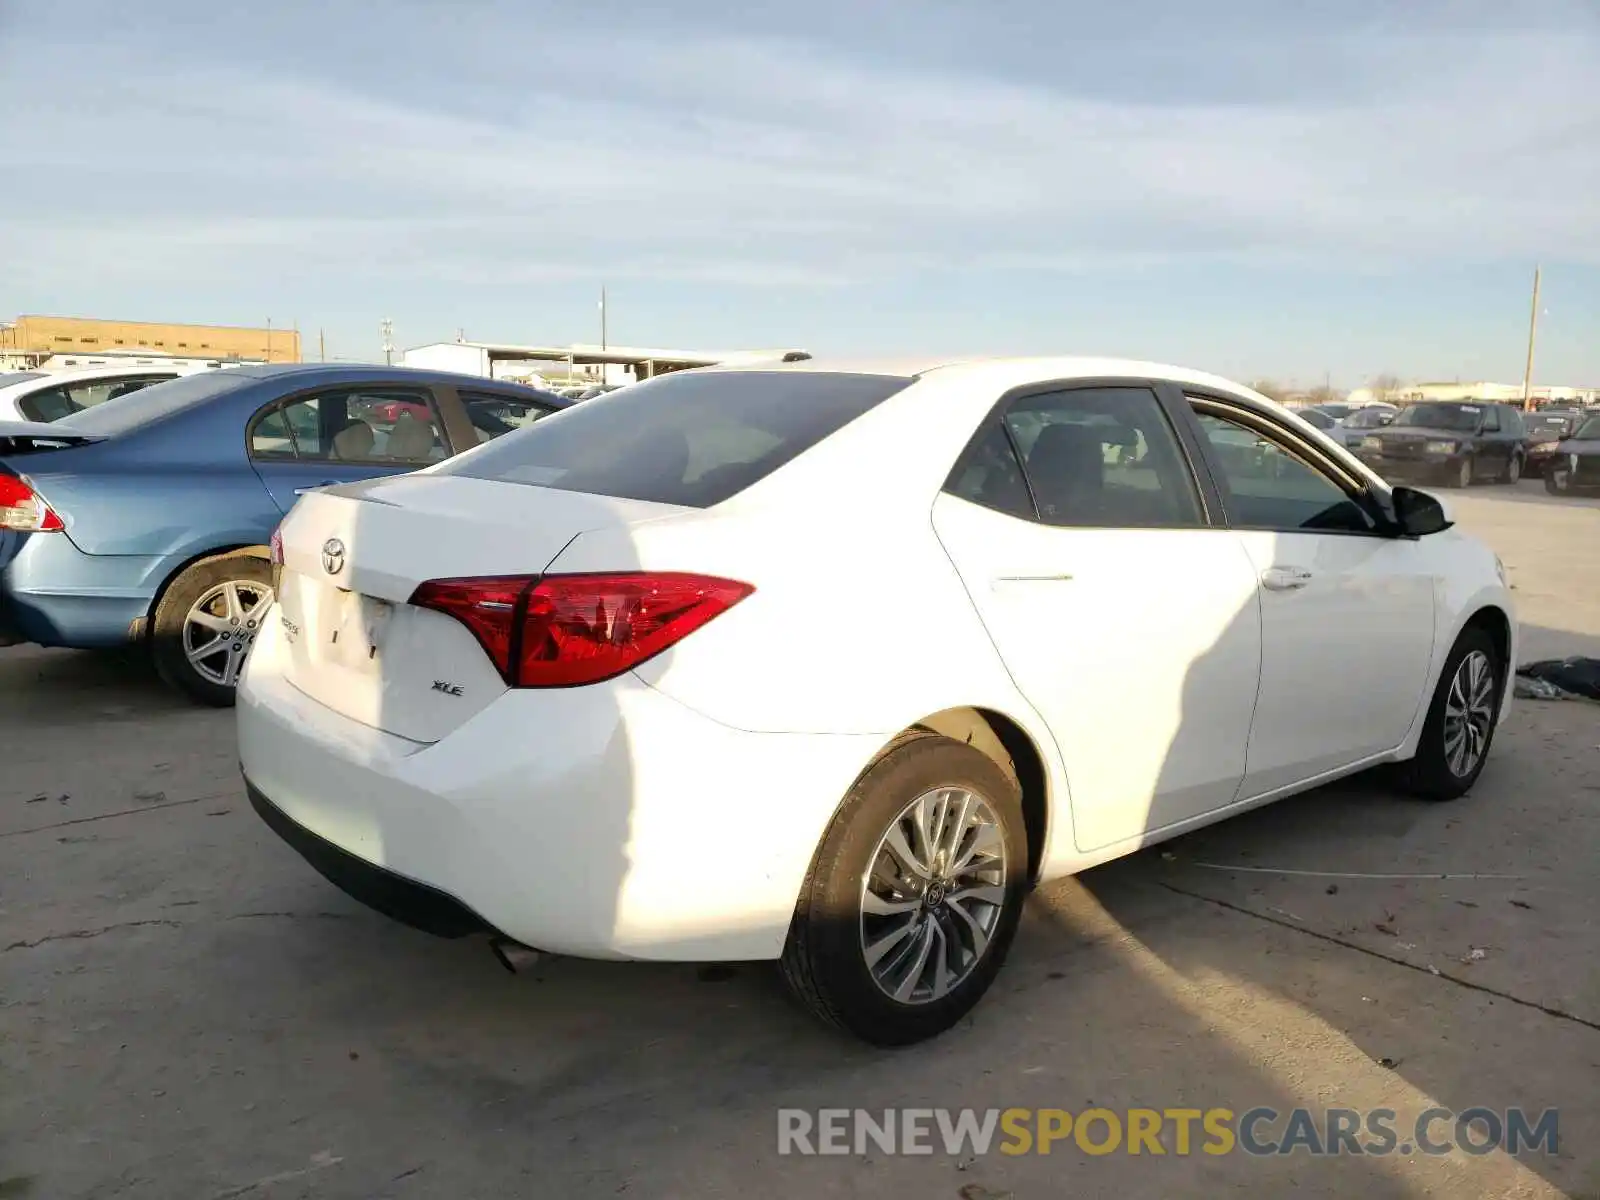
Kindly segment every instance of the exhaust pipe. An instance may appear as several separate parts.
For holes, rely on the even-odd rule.
[[[542,952],[502,936],[497,936],[490,939],[490,948],[495,957],[508,972],[516,974],[530,970],[547,956]]]

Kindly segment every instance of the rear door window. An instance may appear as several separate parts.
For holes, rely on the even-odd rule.
[[[908,385],[908,377],[813,371],[698,371],[678,373],[638,384],[578,404],[439,466],[436,473],[498,480],[691,507],[711,507],[744,490]]]
[[[166,382],[178,378],[177,373],[169,374],[153,374],[119,377],[104,377],[65,385],[64,389],[76,409],[86,409],[128,395],[159,383]]]
[[[406,389],[375,388],[347,390],[299,396],[268,407],[252,422],[249,437],[251,455],[258,459],[319,461],[382,465],[391,463],[419,466],[441,461],[447,455],[435,407],[429,392]]]
[[[1139,387],[1086,387],[1024,397],[1011,404],[1002,421],[1020,459],[1041,522],[1062,526],[1110,528],[1185,528],[1203,524],[1198,493],[1180,445],[1153,392]]]
[[[55,386],[35,391],[19,399],[17,403],[18,412],[28,421],[51,423],[58,421],[80,411],[62,386]]]

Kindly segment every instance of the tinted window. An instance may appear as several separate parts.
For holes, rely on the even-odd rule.
[[[1483,416],[1483,407],[1475,405],[1469,405],[1436,403],[1411,405],[1404,408],[1398,413],[1392,425],[1399,427],[1413,427],[1441,429],[1464,432],[1474,432]]]
[[[1600,440],[1600,416],[1588,418],[1576,431],[1573,435],[1576,439],[1589,440]]]
[[[1388,425],[1394,414],[1392,410],[1380,408],[1363,408],[1352,413],[1344,422],[1345,427],[1365,429],[1379,428]]]
[[[74,406],[79,409],[94,407],[109,400],[120,398],[156,384],[178,378],[174,375],[151,375],[127,377],[106,377],[80,381],[63,385]]]
[[[954,496],[1016,517],[1031,520],[1037,516],[1014,446],[1003,424],[996,419],[986,423],[985,431],[970,444],[947,480],[945,490]]]
[[[1514,436],[1520,437],[1526,436],[1526,426],[1520,411],[1506,406],[1503,410],[1503,421],[1504,429]]]
[[[1569,435],[1574,427],[1576,422],[1575,418],[1568,416],[1535,416],[1527,422],[1528,428],[1535,433],[1564,437]]]
[[[1298,414],[1314,427],[1320,430],[1327,430],[1333,428],[1337,423],[1335,418],[1324,412],[1316,409],[1305,409]]]
[[[1368,532],[1375,528],[1375,522],[1338,484],[1276,442],[1247,426],[1203,411],[1197,416],[1222,468],[1231,522],[1235,527],[1248,529]]]
[[[57,386],[37,390],[19,399],[17,406],[20,413],[27,420],[47,423],[56,422],[81,410],[72,401],[63,387]]]
[[[1317,405],[1313,411],[1318,411],[1336,420],[1345,418],[1353,411],[1350,405],[1343,404]]]
[[[461,391],[458,395],[481,442],[489,441],[522,427],[565,406],[559,397],[552,397],[544,401],[532,396],[525,397],[502,393],[480,393]]]
[[[85,433],[113,436],[259,382],[256,378],[234,370],[219,370],[187,376],[145,388],[110,405],[101,405],[70,415],[64,419],[64,427]]]
[[[1153,392],[1140,387],[1071,390],[1021,398],[1007,410],[1003,422],[1022,460],[1040,520],[1048,524],[1082,527],[1184,527],[1202,524],[1198,495],[1174,435]]]
[[[1482,424],[1483,432],[1500,432],[1502,427],[1499,407],[1490,407],[1485,412]]]
[[[290,459],[361,463],[396,463],[419,466],[444,460],[447,451],[429,393],[405,389],[374,388],[330,392],[298,397],[271,406],[258,415],[251,427],[249,438],[252,456],[265,459]]]
[[[801,371],[682,372],[637,384],[582,402],[440,466],[439,472],[695,507],[711,507],[750,486],[909,384],[905,377]]]

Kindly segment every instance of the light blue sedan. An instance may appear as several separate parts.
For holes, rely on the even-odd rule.
[[[202,703],[231,705],[238,675],[273,596],[269,538],[300,492],[320,486],[406,472],[441,460],[573,403],[552,394],[500,381],[393,367],[307,364],[235,368],[163,382],[50,423],[0,421],[0,646],[23,643],[82,649],[147,643],[163,678]]]

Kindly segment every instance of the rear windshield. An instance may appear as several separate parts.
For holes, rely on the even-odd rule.
[[[45,377],[42,372],[13,372],[11,373],[0,373],[0,389],[32,380]]]
[[[584,401],[435,468],[433,473],[504,481],[699,508],[715,505],[742,491],[908,385],[909,377],[802,371],[706,372],[672,374]]]
[[[104,436],[114,436],[224,394],[258,382],[257,378],[233,370],[204,372],[153,385],[62,418],[57,424],[73,431]]]

